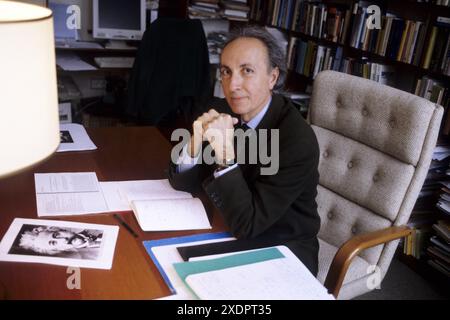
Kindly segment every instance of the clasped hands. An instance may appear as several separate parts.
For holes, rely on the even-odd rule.
[[[218,113],[215,109],[210,109],[208,112],[204,113],[193,122],[193,133],[187,149],[191,157],[196,157],[200,151],[203,141],[208,141],[214,151],[216,160],[218,164],[225,164],[234,159],[235,159],[233,139],[234,135],[234,125],[238,123],[238,119],[229,115],[230,114]]]

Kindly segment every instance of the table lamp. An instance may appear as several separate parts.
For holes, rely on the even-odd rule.
[[[45,159],[55,151],[60,141],[55,56],[52,12],[47,8],[23,3],[8,1],[0,1],[0,177],[4,177]]]

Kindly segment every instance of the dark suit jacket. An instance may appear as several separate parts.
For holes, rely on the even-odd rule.
[[[169,180],[174,189],[196,192],[201,185],[223,216],[233,235],[238,238],[244,249],[284,244],[288,246],[316,276],[318,265],[318,244],[317,235],[320,225],[320,220],[315,199],[317,194],[319,149],[315,134],[289,100],[279,95],[274,95],[268,110],[256,129],[279,129],[279,171],[273,175],[260,175],[261,163],[241,165],[217,178],[213,178],[213,172],[216,168],[212,165],[200,164],[185,172],[177,173],[176,167],[172,162],[169,172]]]

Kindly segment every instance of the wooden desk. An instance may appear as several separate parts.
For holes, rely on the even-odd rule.
[[[70,275],[65,267],[31,263],[22,263],[0,262],[0,298],[13,299],[150,299],[169,295],[170,292],[142,245],[143,240],[157,239],[199,233],[224,231],[223,221],[204,195],[200,195],[214,229],[177,232],[143,232],[131,211],[122,213],[122,217],[138,232],[140,238],[135,238],[121,225],[115,251],[112,270],[81,269],[81,289],[68,290],[66,283]],[[38,218],[37,214],[34,181],[34,173],[65,172],[82,172],[95,171],[100,181],[138,180],[143,179],[161,179],[167,177],[166,172],[170,157],[171,145],[159,132],[156,128],[146,127],[116,127],[108,128],[88,129],[89,135],[98,148],[94,151],[55,153],[49,160],[37,166],[13,176],[0,180],[0,237],[3,237],[15,217],[30,218]],[[61,220],[118,225],[111,213],[90,215],[50,218]]]

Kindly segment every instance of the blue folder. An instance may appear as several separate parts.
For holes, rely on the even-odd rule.
[[[201,241],[208,240],[225,238],[232,237],[231,233],[225,232],[218,233],[211,233],[197,234],[188,236],[176,237],[155,240],[143,241],[143,244],[147,252],[156,266],[167,285],[172,293],[174,294],[177,293],[162,267],[153,253],[151,249],[154,247],[170,245]]]

